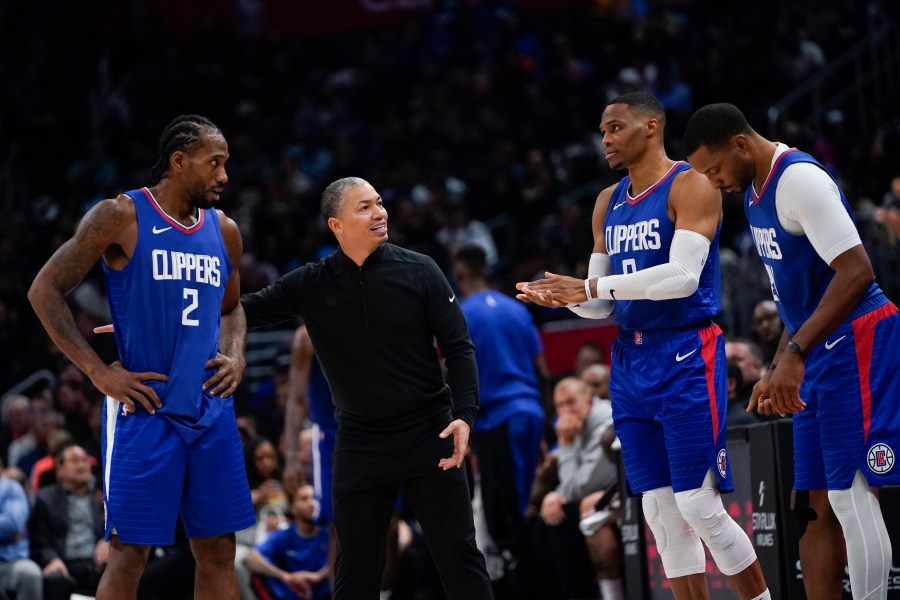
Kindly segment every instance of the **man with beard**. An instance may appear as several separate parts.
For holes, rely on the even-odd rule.
[[[110,543],[108,562],[97,591],[98,600],[133,598],[151,546],[173,544],[176,519],[181,514],[197,564],[195,598],[222,600],[238,598],[233,564],[235,548],[234,532],[255,522],[231,397],[243,374],[246,325],[240,305],[238,267],[243,246],[237,225],[214,207],[227,180],[228,146],[219,128],[205,117],[186,115],[174,119],[161,134],[158,161],[152,173],[157,185],[130,191],[99,203],[84,216],[74,236],[57,250],[36,277],[27,296],[50,336],[63,353],[106,395],[104,410],[103,457],[106,536]],[[120,360],[106,366],[82,335],[64,297],[73,290],[101,258]]]

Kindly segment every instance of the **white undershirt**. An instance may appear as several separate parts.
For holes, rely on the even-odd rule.
[[[786,168],[777,184],[775,200],[776,212],[780,225],[788,232],[795,235],[806,235],[819,256],[828,264],[844,252],[862,243],[855,225],[841,202],[839,189],[836,184],[824,170],[811,163],[795,163]],[[773,167],[779,156],[789,149],[785,144],[777,143],[772,162]]]

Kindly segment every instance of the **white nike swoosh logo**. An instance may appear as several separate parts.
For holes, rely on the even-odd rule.
[[[831,342],[826,342],[824,347],[828,350],[832,349],[833,347],[846,337],[846,335],[845,335]]]
[[[676,353],[676,362],[680,362],[684,360],[693,354],[698,350],[696,349],[695,349],[690,352],[684,355],[680,355],[680,353]]]
[[[169,230],[173,228],[172,227],[158,228],[155,225],[152,229],[153,234],[158,234]]]
[[[613,206],[613,210],[616,210],[627,202],[623,201]]]
[[[449,302],[452,303],[455,301],[455,294],[449,298]]]

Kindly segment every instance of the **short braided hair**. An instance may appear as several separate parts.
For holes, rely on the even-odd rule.
[[[159,143],[158,158],[151,171],[151,177],[153,184],[157,183],[165,176],[168,169],[169,159],[173,152],[187,150],[197,146],[205,131],[210,131],[221,134],[221,130],[211,120],[199,115],[191,114],[178,116],[169,123],[162,132]]]

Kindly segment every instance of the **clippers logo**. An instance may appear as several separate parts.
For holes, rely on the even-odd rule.
[[[727,464],[727,454],[725,449],[721,449],[718,454],[717,459],[717,465],[720,476],[724,478],[726,476]]]
[[[871,447],[868,452],[867,461],[870,469],[877,474],[884,474],[890,471],[894,465],[894,452],[890,447],[882,443],[878,443]]]
[[[642,340],[642,332],[640,331],[635,331],[634,334],[634,343],[639,345],[643,343]]]

